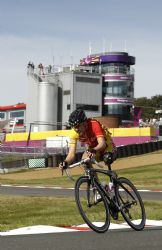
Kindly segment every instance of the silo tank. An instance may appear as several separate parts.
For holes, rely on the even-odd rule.
[[[53,130],[57,128],[56,125],[57,121],[57,115],[58,91],[58,87],[56,84],[45,82],[39,82],[38,87],[38,123],[40,124],[39,127],[39,131],[42,131]],[[55,125],[55,126],[52,126],[52,124]]]

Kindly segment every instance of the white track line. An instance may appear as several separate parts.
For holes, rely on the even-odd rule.
[[[9,187],[24,188],[30,188],[45,189],[59,189],[70,190],[74,190],[74,186],[73,188],[66,188],[58,186],[41,186],[33,185],[35,186],[29,185],[18,185],[4,184],[0,184],[0,188],[1,186],[4,187]],[[142,190],[138,189],[139,192],[157,192],[155,193],[160,192],[162,192],[162,190],[156,189],[153,190],[141,189]]]
[[[78,226],[64,227],[60,227],[50,226],[40,225],[25,227],[19,228],[4,232],[0,232],[0,236],[19,235],[39,234],[54,233],[62,233],[69,232],[88,231],[93,231],[85,224],[83,224]],[[117,224],[111,223],[109,229],[109,230],[122,229],[130,228],[127,223]],[[152,220],[146,220],[146,227],[157,227],[162,226],[162,220],[158,221]]]

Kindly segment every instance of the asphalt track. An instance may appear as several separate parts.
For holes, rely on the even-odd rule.
[[[15,186],[5,185],[1,185],[0,188],[0,194],[7,195],[13,195],[32,196],[48,196],[63,197],[74,196],[74,189],[72,188],[67,189],[69,188],[64,189],[60,187],[53,188],[49,188],[38,186],[33,187],[29,186]],[[162,200],[162,191],[144,190],[140,191],[139,191],[141,195],[144,200]]]
[[[115,250],[162,250],[162,242],[161,238],[162,232],[162,227],[158,228],[147,228],[142,231],[138,232],[131,229],[114,230],[110,230],[103,234],[98,234],[92,231],[84,232],[56,233],[46,234],[28,235],[10,236],[0,237],[0,250],[110,250],[108,249]]]

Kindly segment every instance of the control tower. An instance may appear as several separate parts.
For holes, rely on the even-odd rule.
[[[104,116],[108,116],[115,119],[118,119],[119,124],[122,125],[124,123],[130,123],[132,119],[131,112],[133,104],[134,96],[134,68],[131,67],[135,64],[135,57],[131,56],[125,52],[107,52],[103,53],[90,55],[80,60],[80,65],[88,66],[92,66],[92,71],[98,73],[102,74],[103,81],[102,92],[102,103],[103,101],[102,114]]]

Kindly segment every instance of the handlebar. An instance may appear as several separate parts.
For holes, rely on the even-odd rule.
[[[69,165],[67,169],[62,170],[62,175],[64,171],[66,175],[70,180],[75,181],[73,177],[69,174],[68,169],[71,169],[79,166],[86,163],[90,162],[96,164],[98,167],[103,168],[104,168],[104,166],[98,162],[96,160],[94,157],[88,158],[90,157],[83,159],[80,161],[76,163]]]
[[[82,159],[82,160],[76,163],[69,165],[68,168],[74,168],[78,166],[91,161],[91,159],[89,158],[85,158],[87,159]]]
[[[103,167],[99,162],[98,163],[94,157],[88,158],[90,157],[83,159],[82,160],[78,162],[68,166],[68,168],[74,168],[85,163],[91,162],[95,164],[101,168],[103,168]]]

